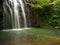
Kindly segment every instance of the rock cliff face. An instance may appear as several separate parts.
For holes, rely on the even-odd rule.
[[[23,0],[25,5],[25,12],[28,20],[27,21],[28,27],[35,27],[36,24],[35,17],[34,17],[32,8],[29,2],[29,0]],[[3,0],[0,0],[0,30],[4,29],[3,28]]]
[[[23,0],[25,4],[25,9],[27,17],[28,27],[36,27],[37,23],[35,17],[36,16],[32,13],[34,13],[34,9],[33,9],[31,4],[30,1],[31,0]]]
[[[2,26],[3,14],[3,0],[0,0],[0,30],[2,30]]]

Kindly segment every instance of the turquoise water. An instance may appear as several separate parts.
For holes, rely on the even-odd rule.
[[[60,30],[47,29],[32,29],[30,30],[26,30],[14,31],[0,31],[0,41],[3,40],[7,41],[5,40],[8,39],[12,39],[17,36],[22,36],[20,37],[25,36],[26,37],[28,35],[38,35],[36,34],[41,35],[42,34],[46,35],[59,36],[60,36]]]
[[[37,35],[41,36],[44,35],[42,36],[46,35],[51,36],[55,36],[60,37],[60,30],[55,30],[57,29],[53,30],[55,29],[29,29],[31,30],[26,30],[14,31],[0,31],[0,44],[5,42],[7,42],[13,40],[17,40],[25,38],[26,39],[32,37],[34,37],[36,35],[37,37]],[[4,45],[5,44],[3,44],[3,45]]]

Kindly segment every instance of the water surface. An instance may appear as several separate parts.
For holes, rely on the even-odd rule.
[[[46,29],[29,29],[31,30],[27,30],[13,31],[0,31],[0,45],[60,45],[60,30]]]

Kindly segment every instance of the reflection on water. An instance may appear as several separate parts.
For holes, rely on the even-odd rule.
[[[60,45],[60,36],[56,36],[56,35],[54,36],[53,35],[48,35],[48,33],[47,32],[50,32],[50,31],[46,31],[47,34],[42,34],[43,32],[42,30],[40,34],[38,29],[38,31],[35,30],[36,31],[35,33],[33,31],[30,31],[30,30],[26,31],[25,29],[24,31],[14,31],[12,32],[10,31],[10,32],[2,32],[0,31],[0,45]],[[38,32],[38,33],[37,33]],[[54,33],[53,33],[54,34]]]

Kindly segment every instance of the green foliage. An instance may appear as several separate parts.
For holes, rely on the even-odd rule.
[[[57,27],[55,26],[60,27],[60,0],[30,0],[30,2],[33,6],[34,4],[34,7],[32,6],[34,10],[34,15],[36,19],[38,24],[42,27]]]

